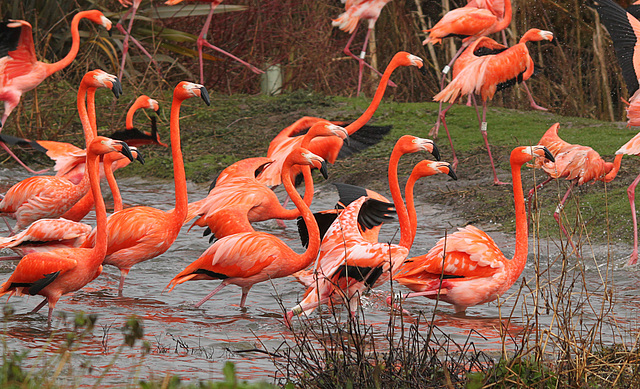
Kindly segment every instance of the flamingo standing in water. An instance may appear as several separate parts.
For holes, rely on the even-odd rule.
[[[545,133],[538,144],[547,147],[555,158],[555,162],[547,161],[541,158],[537,158],[534,166],[542,169],[548,174],[549,178],[529,191],[528,200],[532,197],[535,191],[541,188],[553,179],[564,178],[571,181],[570,185],[554,213],[554,218],[571,245],[574,251],[579,255],[576,247],[561,221],[560,212],[563,208],[566,201],[574,186],[597,181],[610,182],[615,178],[621,166],[622,152],[618,151],[613,163],[604,161],[597,152],[590,147],[569,143],[561,139],[558,135],[559,123],[554,123]]]
[[[490,236],[477,228],[470,225],[442,239],[425,255],[406,259],[397,274],[392,278],[413,291],[403,297],[425,296],[432,299],[438,299],[453,305],[456,313],[463,312],[469,307],[493,301],[507,291],[517,280],[524,268],[528,252],[528,229],[521,177],[521,167],[536,156],[543,157],[553,161],[553,156],[543,145],[517,147],[513,150],[510,157],[515,207],[516,227],[516,244],[514,258],[507,259]]]
[[[80,20],[85,18],[110,30],[112,24],[99,10],[81,11],[73,17],[71,24],[72,45],[68,54],[59,61],[50,64],[36,60],[31,26],[28,22],[21,20],[11,20],[7,22],[0,23],[0,80],[0,100],[4,102],[4,112],[0,122],[0,131],[5,124],[8,117],[17,106],[21,98],[22,94],[35,88],[49,76],[66,67],[73,61],[77,54],[80,46],[79,27]],[[4,143],[0,142],[1,146],[17,161],[31,173],[37,173],[25,165]]]
[[[458,163],[445,119],[446,113],[461,95],[480,95],[482,100],[482,118],[478,117],[481,131],[489,156],[494,178],[494,185],[506,184],[498,179],[487,136],[487,125],[486,118],[487,100],[492,99],[496,91],[511,85],[515,82],[529,79],[534,72],[534,64],[525,43],[532,41],[553,40],[552,32],[532,28],[523,35],[518,44],[497,54],[483,55],[478,56],[475,52],[475,47],[488,38],[478,39],[467,49],[470,59],[463,59],[464,68],[459,71],[449,85],[435,96],[433,101],[442,101],[451,103],[440,115],[442,121],[450,141],[454,158],[453,165],[455,170]]]
[[[222,283],[208,295],[195,305],[200,306],[228,284],[235,284],[242,288],[240,307],[244,307],[247,295],[251,287],[256,283],[288,276],[306,267],[316,258],[320,244],[319,230],[313,215],[296,190],[291,179],[290,168],[295,164],[313,166],[326,173],[326,163],[322,158],[302,148],[296,148],[287,158],[283,166],[282,179],[285,189],[300,212],[309,230],[309,244],[304,254],[298,254],[278,238],[268,233],[252,231],[227,236],[217,241],[197,259],[172,279],[168,286],[172,290],[176,285],[192,280],[214,280],[221,279]]]
[[[228,171],[221,183],[217,183],[210,191],[206,198],[189,204],[189,211],[185,222],[190,221],[193,217],[200,216],[193,224],[203,227],[208,226],[208,232],[212,232],[216,238],[240,232],[254,231],[250,223],[272,219],[289,220],[300,216],[299,209],[285,209],[280,203],[274,192],[250,174],[241,176],[236,174],[230,179]],[[321,121],[314,124],[309,131],[303,138],[302,144],[303,148],[317,137],[337,137],[343,139],[348,137],[347,131],[343,128],[325,121]],[[305,191],[304,200],[308,207],[313,199],[313,182],[309,166],[303,165],[302,169],[305,179]],[[288,151],[289,155],[294,149],[283,147],[282,152]],[[290,168],[291,175],[295,175],[299,169]],[[277,162],[285,161],[280,157]],[[282,170],[283,162],[278,169]]]
[[[67,248],[41,253],[34,253],[26,255],[19,263],[9,279],[0,286],[0,296],[8,293],[15,294],[41,295],[46,298],[31,313],[36,312],[48,303],[48,323],[51,324],[53,310],[57,302],[62,295],[79,290],[98,276],[102,271],[102,262],[105,256],[107,247],[106,210],[99,185],[98,156],[117,151],[132,159],[131,155],[125,142],[112,140],[104,137],[97,137],[88,145],[87,160],[87,168],[90,176],[91,186],[96,202],[97,237],[92,248]]]
[[[345,5],[345,12],[339,15],[336,19],[332,20],[332,26],[337,27],[351,35],[343,51],[347,55],[359,61],[359,71],[358,78],[357,97],[360,93],[363,71],[365,65],[375,72],[380,76],[382,75],[379,71],[366,62],[365,59],[369,37],[375,27],[375,24],[380,15],[382,9],[390,0],[342,0]],[[368,20],[368,27],[359,57],[355,55],[350,51],[350,46],[355,36],[360,20]],[[393,86],[396,86],[387,79],[385,85],[388,83]]]
[[[52,176],[36,176],[28,178],[14,185],[9,189],[0,203],[0,214],[16,219],[16,225],[13,232],[17,232],[36,220],[44,218],[55,218],[60,216],[70,209],[75,203],[83,197],[90,188],[89,172],[85,172],[81,181],[76,183],[64,177]],[[100,70],[94,70],[84,76],[78,92],[78,110],[85,134],[85,138],[88,143],[95,137],[91,122],[88,116],[85,104],[85,98],[88,89],[105,87],[111,89],[117,98],[122,92],[120,83],[114,76]]]
[[[104,263],[118,268],[121,274],[118,293],[121,297],[124,285],[124,281],[132,266],[162,254],[173,244],[187,215],[188,205],[187,190],[183,159],[181,151],[179,122],[180,108],[184,100],[194,97],[200,97],[208,106],[210,103],[209,96],[205,87],[199,84],[183,81],[178,84],[174,90],[170,118],[170,138],[173,161],[176,203],[175,208],[168,212],[150,207],[142,206],[127,208],[111,215],[108,219],[107,227],[108,233],[108,248]],[[95,229],[81,247],[90,247],[94,244],[96,237]]]
[[[210,11],[203,27],[197,39],[197,45],[199,58],[200,74],[200,82],[204,84],[203,46],[213,49],[239,62],[250,69],[253,72],[257,74],[262,74],[265,72],[244,61],[230,53],[218,47],[213,45],[206,40],[207,35],[215,9],[221,4],[223,0],[193,0],[196,1],[210,3]],[[180,3],[185,0],[168,0],[164,3],[170,5],[175,5]]]
[[[314,272],[315,279],[305,293],[303,300],[285,315],[286,322],[291,323],[292,316],[304,313],[309,314],[319,305],[329,302],[346,302],[349,306],[350,312],[354,312],[361,293],[389,276],[389,272],[394,272],[408,254],[413,242],[408,213],[401,195],[397,174],[397,166],[402,155],[423,150],[428,151],[439,158],[437,149],[431,140],[405,135],[397,141],[389,159],[388,174],[389,186],[400,224],[400,241],[396,246],[364,238],[357,219],[362,219],[368,208],[383,208],[392,205],[363,196],[346,207],[325,233]],[[373,222],[374,226],[384,221],[385,211],[381,217]]]

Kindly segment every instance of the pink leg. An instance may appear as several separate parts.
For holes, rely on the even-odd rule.
[[[256,67],[226,51],[222,49],[217,47],[206,41],[206,37],[213,14],[215,9],[221,2],[221,0],[211,2],[211,7],[210,12],[205,23],[197,40],[197,44],[199,56],[201,83],[204,83],[203,64],[202,47],[206,46],[223,54],[239,62],[249,68],[253,72],[257,74],[263,74],[264,72]]]
[[[123,47],[123,51],[120,70],[118,74],[118,79],[122,80],[124,66],[125,66],[126,57],[128,52],[129,46],[130,33],[132,29],[132,27],[136,12],[137,12],[138,4],[134,2],[131,8],[123,17],[117,24],[116,26],[124,35]],[[120,22],[127,16],[130,16],[130,20],[127,31],[125,31]]]
[[[121,274],[120,277],[118,291],[118,296],[121,297],[123,296],[124,281],[130,270],[131,269],[120,269]]]
[[[531,210],[531,200],[534,193],[539,190],[545,185],[553,179],[554,178],[549,177],[543,182],[539,184],[530,190],[527,196],[527,202],[529,206],[528,212],[530,216]]]
[[[277,219],[276,218],[276,223],[277,223],[279,227],[285,229],[286,227],[286,225],[283,220]],[[290,199],[291,198],[287,195],[283,203],[283,208],[286,208],[287,205]]]
[[[480,130],[487,148],[493,173],[494,179],[494,185],[508,185],[508,183],[503,182],[498,179],[491,152],[490,147],[488,141],[487,131],[486,114],[486,101],[483,101],[483,106],[482,121],[480,126]]]
[[[565,201],[566,201],[571,191],[575,184],[575,180],[573,180],[570,185],[568,189],[554,213],[554,218],[560,227],[562,232],[568,240],[573,250],[579,258],[581,257],[579,253],[570,236],[563,225],[560,215],[560,211],[563,209]]]
[[[8,147],[4,142],[0,142],[0,146],[12,157],[23,167],[28,171],[33,174],[41,174],[48,171],[50,169],[44,169],[39,171],[35,171],[22,162]]]
[[[445,110],[440,113],[440,119],[446,131],[450,144],[452,152],[453,157],[452,168],[455,172],[457,168],[458,162],[457,156],[456,156],[451,137],[446,123],[446,119],[445,119],[447,111],[453,106],[452,102]]]
[[[444,89],[445,80],[446,76],[449,72],[454,62],[460,55],[464,49],[469,44],[463,44],[455,54],[448,64],[443,68],[442,73],[441,81],[440,86],[441,84],[440,90]],[[438,115],[436,125],[430,130],[429,135],[434,138],[437,138],[441,120],[442,102],[440,102]]]
[[[42,302],[37,305],[33,310],[29,312],[29,314],[33,314],[36,313],[47,304],[48,300],[46,297]]]
[[[22,259],[22,256],[15,255],[17,256],[4,256],[0,257],[0,261],[13,260],[18,260]]]
[[[195,307],[198,308],[208,300],[212,297],[218,292],[226,286],[227,284],[224,280],[220,285],[199,302],[195,304]]]
[[[635,207],[635,188],[640,181],[640,174],[636,178],[628,188],[627,191],[630,204],[631,208],[632,218],[634,230],[634,247],[631,255],[627,265],[634,265],[637,263],[638,255],[638,238],[637,219]]]
[[[147,56],[154,65],[159,75],[162,75],[159,65],[153,57],[137,40],[128,34],[120,24],[115,25],[121,32],[125,34],[125,43],[129,38],[133,42],[136,47],[146,56]],[[129,46],[127,42],[127,45],[123,44],[123,57],[119,74],[118,78],[122,81],[122,77],[126,55]]]
[[[548,109],[540,106],[536,103],[529,89],[524,81],[523,80],[522,84],[527,94],[528,98],[530,102],[530,106],[534,109],[544,111],[548,111]]]

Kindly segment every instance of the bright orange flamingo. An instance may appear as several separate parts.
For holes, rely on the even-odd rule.
[[[397,166],[402,155],[423,150],[428,151],[437,156],[437,149],[431,140],[405,135],[397,141],[389,159],[388,174],[389,185],[400,226],[400,241],[396,246],[363,238],[359,221],[365,218],[372,220],[372,225],[376,225],[384,221],[385,211],[391,204],[363,196],[346,207],[331,225],[324,235],[314,271],[315,280],[305,293],[303,300],[285,315],[286,322],[290,323],[293,316],[303,313],[310,314],[317,306],[330,302],[346,302],[349,306],[350,312],[354,313],[361,294],[368,288],[388,278],[390,271],[394,271],[407,256],[413,242],[408,213],[401,195],[397,174]],[[378,219],[368,210],[373,209],[383,212]]]
[[[283,166],[282,177],[285,189],[300,212],[309,230],[310,242],[304,254],[298,254],[278,238],[267,233],[252,231],[227,236],[217,241],[197,259],[171,280],[168,286],[172,290],[175,286],[191,280],[222,280],[221,284],[208,295],[195,305],[200,306],[228,284],[239,285],[242,289],[240,308],[244,307],[247,295],[251,287],[256,283],[287,276],[308,266],[316,257],[320,244],[319,231],[313,215],[296,190],[291,180],[290,169],[294,164],[313,166],[326,172],[326,163],[322,158],[302,148],[296,148],[287,158]]]
[[[288,220],[297,218],[300,214],[298,209],[287,209],[282,206],[274,192],[255,178],[235,175],[233,179],[227,177],[210,190],[206,198],[189,204],[189,211],[185,222],[189,221],[194,217],[199,216],[194,225],[209,227],[209,231],[217,238],[240,232],[254,231],[250,223],[272,219]],[[301,142],[303,148],[317,137],[336,137],[345,140],[348,136],[347,131],[343,128],[325,121],[321,121],[314,124]],[[305,177],[305,191],[304,200],[308,207],[313,199],[313,182],[309,166],[304,165],[302,169]],[[291,153],[295,148],[285,146],[279,151]],[[297,173],[298,169],[290,168],[291,175]],[[277,163],[283,161],[282,156],[278,153]],[[277,169],[282,170],[283,163]]]
[[[378,70],[374,68],[364,60],[366,54],[368,42],[371,33],[374,29],[382,9],[390,0],[345,0],[345,12],[339,15],[336,19],[332,20],[332,26],[337,27],[351,35],[343,51],[347,55],[359,61],[359,73],[358,78],[357,97],[360,93],[363,71],[365,65],[375,72],[379,75],[382,75]],[[359,57],[355,55],[350,51],[350,46],[355,36],[360,20],[368,20],[368,27]],[[389,83],[392,87],[396,85],[386,79],[385,84]]]
[[[200,97],[208,106],[210,103],[209,96],[205,87],[199,84],[183,81],[178,84],[174,90],[170,118],[170,137],[174,171],[176,205],[173,210],[166,212],[155,208],[142,206],[127,208],[111,215],[108,219],[107,227],[108,233],[108,248],[104,263],[118,268],[121,274],[118,292],[122,296],[124,281],[132,266],[162,254],[173,244],[187,215],[188,205],[187,190],[183,159],[181,151],[179,122],[180,108],[184,100],[194,97]],[[96,236],[95,229],[84,243],[82,247],[91,247],[94,243]]]
[[[627,190],[628,197],[630,204],[634,229],[634,247],[628,262],[628,265],[634,265],[637,263],[638,255],[638,228],[637,217],[635,207],[635,189],[640,181],[640,175],[638,175],[634,181],[630,185]],[[618,156],[627,155],[640,155],[640,132],[618,150],[616,152],[616,158],[614,162],[618,160]]]
[[[369,106],[361,116],[353,122],[345,126],[345,128],[350,136],[363,127],[371,118],[377,109],[383,97],[387,86],[387,82],[394,70],[401,66],[414,66],[424,72],[424,67],[423,60],[418,57],[402,51],[396,53],[388,65],[381,79],[375,94]],[[311,117],[304,117],[280,132],[271,142],[268,150],[267,157],[274,159],[274,153],[280,148],[282,143],[287,142],[302,142],[302,137],[296,136],[302,129],[307,128],[322,119]],[[343,144],[343,140],[333,137],[326,137],[313,139],[309,145],[309,151],[322,157],[329,163],[333,164],[336,160]],[[261,182],[269,186],[275,186],[280,184],[280,173],[277,169],[267,166],[258,178]]]
[[[112,140],[104,137],[95,137],[88,147],[87,160],[87,169],[90,173],[91,189],[96,199],[97,238],[91,248],[69,248],[40,253],[29,254],[20,261],[13,273],[0,287],[0,295],[9,294],[41,295],[46,298],[31,313],[38,312],[47,302],[49,306],[48,317],[48,323],[51,324],[53,310],[57,302],[62,295],[79,290],[98,276],[102,270],[102,262],[105,256],[107,247],[106,212],[100,189],[98,173],[98,156],[115,151],[121,152],[132,159],[125,142]]]
[[[451,103],[445,110],[441,112],[440,117],[449,138],[454,158],[452,166],[456,168],[458,162],[445,119],[446,113],[461,95],[480,95],[482,102],[482,118],[478,117],[480,124],[480,130],[488,151],[494,178],[494,185],[506,184],[498,180],[487,136],[487,125],[486,118],[487,100],[492,99],[496,91],[511,85],[515,82],[529,79],[534,72],[534,65],[527,48],[526,43],[532,41],[553,40],[553,33],[537,29],[531,29],[524,34],[518,44],[497,54],[477,56],[474,50],[476,46],[487,38],[476,40],[467,50],[475,59],[463,62],[466,66],[458,73],[449,85],[434,97],[434,101],[442,101]]]
[[[0,203],[0,214],[16,219],[16,225],[13,232],[17,232],[36,220],[44,218],[56,218],[62,215],[87,193],[90,188],[89,173],[85,172],[81,181],[77,184],[66,178],[55,176],[37,176],[28,178],[16,184],[9,189]],[[85,103],[85,97],[89,89],[101,88],[105,87],[111,89],[117,98],[121,93],[121,86],[118,80],[114,76],[99,70],[93,70],[84,76],[78,92],[78,110],[85,134],[85,138],[89,143],[95,136]]]
[[[477,228],[470,225],[440,240],[427,254],[407,259],[394,277],[396,281],[414,291],[403,297],[425,296],[452,304],[456,312],[464,312],[468,307],[493,301],[507,291],[519,277],[526,263],[528,251],[528,229],[521,177],[521,167],[535,156],[545,157],[553,162],[553,156],[543,145],[516,147],[511,154],[510,160],[512,173],[516,223],[516,244],[514,258],[507,259],[490,236]]]
[[[191,0],[201,2],[210,3],[210,11],[203,27],[197,39],[197,45],[199,57],[200,73],[200,82],[204,84],[203,46],[213,49],[239,62],[250,69],[253,73],[260,74],[265,72],[248,63],[228,52],[218,47],[213,45],[206,40],[206,38],[214,12],[217,6],[221,4],[223,0]],[[164,3],[170,5],[175,5],[180,3],[185,0],[168,0]]]
[[[570,236],[562,224],[560,213],[566,201],[574,186],[597,181],[610,182],[615,178],[620,168],[623,153],[617,152],[613,163],[604,161],[597,152],[590,147],[569,143],[561,139],[558,135],[559,123],[554,123],[545,133],[538,144],[547,147],[555,158],[555,162],[551,162],[538,158],[535,162],[535,167],[543,169],[549,178],[529,191],[528,197],[530,200],[534,193],[553,179],[564,178],[571,181],[570,185],[554,213],[554,218],[574,250],[579,257],[579,253]]]
[[[35,88],[52,74],[66,67],[73,61],[77,54],[80,46],[79,27],[80,20],[85,18],[110,30],[112,24],[99,10],[82,11],[75,15],[71,23],[72,46],[68,54],[59,61],[51,64],[36,60],[31,25],[23,20],[12,20],[0,24],[0,31],[4,31],[0,36],[0,100],[4,102],[4,112],[0,124],[0,131],[7,119],[19,102],[22,94]],[[8,148],[5,144],[0,142],[1,146],[17,161],[30,172],[36,173],[21,162]]]
[[[132,106],[128,110],[126,117],[125,129],[113,133],[110,137],[113,139],[117,139],[126,141],[128,145],[137,147],[150,144],[156,144],[165,147],[169,146],[165,143],[161,142],[157,131],[156,116],[151,116],[151,132],[144,131],[135,127],[134,128],[133,120],[134,114],[140,109],[151,109],[156,112],[159,110],[159,105],[157,101],[145,95],[141,95],[136,100]]]

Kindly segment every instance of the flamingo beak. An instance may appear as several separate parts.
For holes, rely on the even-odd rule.
[[[206,88],[204,86],[200,88],[201,93],[201,97],[207,106],[210,106],[210,99],[209,94]]]
[[[431,152],[431,153],[436,160],[439,161],[441,160],[441,156],[438,147],[434,144],[432,144],[433,148]]]
[[[328,167],[326,161],[323,160],[321,163],[320,171],[324,179],[328,179]]]
[[[123,91],[122,86],[119,80],[116,78],[112,83],[113,85],[111,89],[115,97],[118,98],[123,94]]]
[[[448,169],[448,173],[447,173],[453,180],[457,180],[457,176],[456,174],[450,166]]]
[[[543,146],[543,150],[546,158],[552,162],[555,162],[555,158],[554,157],[551,153],[547,148]]]
[[[122,149],[122,150],[118,151],[131,161],[135,160],[134,159],[130,149],[126,142],[122,141],[115,142],[121,145]]]
[[[422,74],[426,76],[427,75],[427,71],[426,67],[423,62],[423,66],[420,67],[419,70]]]
[[[140,162],[140,163],[144,165],[145,163],[145,161],[143,156],[137,149],[136,151],[136,158],[134,158]]]

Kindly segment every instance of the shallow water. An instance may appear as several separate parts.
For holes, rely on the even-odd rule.
[[[246,310],[239,309],[240,289],[231,284],[197,310],[193,305],[218,285],[219,281],[196,281],[179,285],[170,294],[163,290],[171,279],[209,247],[208,239],[201,236],[202,229],[188,230],[186,226],[168,252],[154,259],[134,266],[126,281],[123,298],[117,296],[118,270],[107,266],[100,277],[80,291],[62,298],[57,305],[52,329],[47,328],[45,308],[37,314],[25,315],[41,301],[40,297],[13,297],[8,301],[17,314],[6,322],[5,339],[10,350],[30,350],[28,364],[41,367],[58,355],[73,324],[73,316],[76,311],[99,315],[94,333],[72,346],[77,350],[59,376],[69,385],[93,385],[98,377],[104,375],[101,386],[121,386],[135,383],[137,379],[161,378],[166,374],[176,374],[189,381],[221,378],[223,363],[228,360],[235,363],[238,376],[243,379],[272,381],[276,370],[268,355],[258,352],[237,352],[252,349],[277,351],[284,341],[293,344],[291,333],[283,323],[278,297],[286,308],[293,307],[305,289],[290,277],[255,285],[247,297]],[[636,268],[624,268],[630,247],[617,244],[613,248],[595,247],[594,253],[581,261],[571,256],[564,265],[568,282],[562,285],[558,279],[563,270],[555,242],[532,239],[529,261],[519,281],[498,302],[470,308],[464,317],[455,316],[449,304],[441,303],[434,312],[435,301],[419,298],[406,301],[403,306],[412,314],[403,318],[409,325],[421,311],[429,321],[433,318],[440,331],[461,345],[471,339],[477,349],[492,353],[501,351],[500,329],[501,318],[512,316],[506,325],[508,349],[513,350],[534,311],[534,297],[539,296],[538,324],[543,328],[557,328],[554,315],[555,292],[564,291],[575,304],[572,325],[585,331],[592,327],[603,306],[607,307],[600,333],[605,343],[631,340],[640,327],[637,315],[639,274]],[[452,209],[425,204],[418,204],[419,227],[412,254],[424,253],[431,248],[447,229],[450,233],[463,224]],[[148,205],[167,210],[173,207],[173,182],[129,178],[119,180],[125,203],[129,205]],[[384,301],[388,294],[386,286],[365,297],[363,304],[366,321],[385,334],[390,312]],[[150,344],[150,354],[143,355],[141,343],[119,349],[123,339],[120,329],[132,314],[143,320],[144,338]],[[299,252],[303,251],[298,238],[294,221],[287,221],[285,230],[270,221],[257,224],[257,229],[273,233]],[[333,207],[338,196],[332,185],[321,184],[311,207],[315,211]],[[480,226],[494,238],[507,257],[513,256],[514,236],[498,233],[495,225]],[[0,192],[27,175],[20,171],[0,170]],[[397,240],[397,222],[382,229],[380,241]],[[189,184],[190,200],[197,200],[206,195],[208,186]],[[15,266],[15,261],[0,262],[0,280],[6,280]],[[536,256],[541,267],[536,289]],[[604,293],[603,282],[612,287],[612,294]],[[610,309],[605,296],[610,296],[615,303]],[[2,225],[0,235],[7,235],[6,227]],[[91,213],[88,223],[95,224]]]

